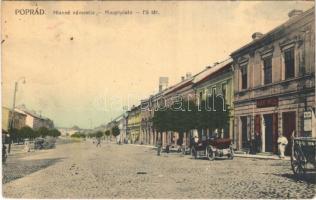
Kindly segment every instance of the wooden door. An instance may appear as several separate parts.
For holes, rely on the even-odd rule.
[[[278,153],[278,146],[277,142],[278,136],[279,135],[278,132],[278,115],[279,114],[275,113],[273,115],[273,153]]]
[[[285,136],[288,140],[289,142],[286,148],[285,155],[291,155],[291,138],[292,132],[296,130],[296,112],[285,112],[283,113],[282,114],[282,118],[283,124],[282,122],[283,132],[283,136]]]

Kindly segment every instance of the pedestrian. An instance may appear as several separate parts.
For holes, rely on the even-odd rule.
[[[287,138],[282,135],[280,136],[279,137],[277,141],[279,149],[280,157],[282,160],[285,156],[284,155],[286,146],[288,143],[288,142]]]
[[[96,147],[100,147],[99,146],[101,147],[101,138],[99,137],[97,137],[97,142]]]
[[[28,139],[25,139],[24,144],[25,142],[24,151],[26,152],[30,152],[30,143]]]
[[[257,131],[255,133],[255,141],[256,153],[262,152],[261,151],[262,142],[260,133]]]
[[[162,144],[160,139],[158,139],[157,144],[157,156],[160,156],[161,150],[161,148]]]

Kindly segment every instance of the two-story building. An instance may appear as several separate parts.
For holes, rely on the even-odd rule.
[[[14,116],[11,114],[13,114],[12,110],[8,108],[3,106],[2,109],[2,129],[7,132],[9,131],[10,127],[10,123],[12,123],[12,127],[18,129],[20,129],[26,125],[26,116],[28,115],[14,111]],[[13,118],[15,119],[12,119]]]
[[[265,34],[255,33],[252,35],[253,41],[231,53],[234,63],[234,85],[235,133],[238,133],[237,138],[237,148],[241,149],[246,148],[254,137],[255,132],[260,134],[262,152],[270,152],[277,153],[277,139],[279,135],[284,135],[290,140],[293,130],[297,136],[312,136],[312,129],[311,124],[306,117],[315,110],[315,28],[314,7],[304,12],[298,10],[294,10],[289,13],[289,18],[286,22],[270,31]],[[286,154],[290,151],[289,145]]]
[[[140,143],[141,122],[141,107],[140,105],[138,106],[133,106],[129,112],[128,110],[127,125],[127,132],[129,143],[133,143],[132,144],[136,143]]]
[[[233,101],[234,97],[233,88],[233,61],[230,57],[224,61],[216,63],[212,66],[208,66],[205,70],[196,75],[193,81],[196,100],[201,102],[214,95],[214,99],[223,100],[227,106],[223,109],[229,109],[230,113],[230,117],[229,124],[228,128],[223,127],[223,129],[218,131],[223,135],[220,137],[227,138],[231,138],[233,141],[233,143],[236,143],[236,138],[233,127],[234,125],[234,112]],[[201,137],[209,137],[214,130],[202,130],[201,134],[200,132]]]

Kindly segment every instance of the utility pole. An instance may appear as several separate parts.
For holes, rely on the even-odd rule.
[[[25,82],[25,78],[23,77],[21,78],[16,81],[15,82],[14,92],[13,99],[13,104],[11,112],[11,117],[9,125],[9,135],[10,133],[9,139],[9,143],[8,152],[9,154],[11,150],[12,138],[12,133],[14,126],[15,110],[16,99],[16,95],[18,88],[18,82],[23,79],[23,85]]]
[[[15,108],[16,95],[18,83],[16,80],[14,90],[13,100],[13,104],[11,112],[11,117],[10,121],[9,134],[10,134],[9,141],[8,152],[9,154],[11,150],[12,138],[12,133],[14,126],[15,110],[14,112]]]

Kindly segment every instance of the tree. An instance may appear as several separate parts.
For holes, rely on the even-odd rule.
[[[30,127],[28,126],[24,126],[26,127],[22,127],[19,132],[20,135],[24,138],[34,139],[37,135],[35,131]]]
[[[51,129],[50,131],[49,129],[48,135],[54,137],[59,137],[61,134],[59,130],[55,129]]]
[[[97,138],[101,138],[103,135],[102,131],[97,131],[95,135],[96,135]]]
[[[12,128],[11,132],[10,130],[10,136],[13,142],[19,142],[20,137],[19,130],[15,128]]]
[[[39,135],[40,136],[45,137],[49,135],[49,130],[45,127],[40,127],[37,131]]]
[[[120,128],[119,130],[118,126],[114,126],[112,129],[112,134],[115,138],[116,137],[120,134]]]
[[[110,130],[106,130],[105,133],[105,134],[107,137],[108,138],[111,134]]]

